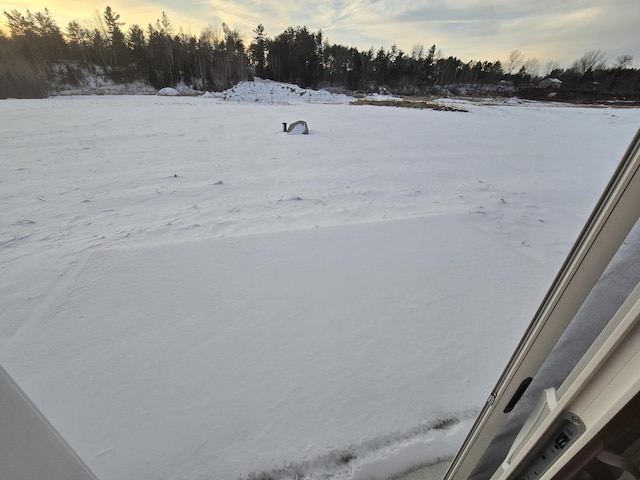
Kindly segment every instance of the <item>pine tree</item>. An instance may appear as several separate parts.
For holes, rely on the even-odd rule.
[[[254,40],[250,45],[248,51],[250,61],[255,70],[255,75],[261,78],[266,77],[266,38],[263,24],[259,24],[253,31],[255,35]]]
[[[120,16],[113,11],[109,5],[105,9],[103,16],[106,27],[106,31],[108,38],[108,42],[110,49],[110,64],[112,71],[117,71],[120,65],[126,65],[128,52],[125,40],[125,36],[120,28],[125,22],[119,22]]]

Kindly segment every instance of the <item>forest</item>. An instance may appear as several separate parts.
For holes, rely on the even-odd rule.
[[[53,94],[64,85],[77,85],[86,74],[100,75],[116,83],[142,82],[158,89],[168,86],[184,85],[198,91],[222,91],[242,81],[257,77],[295,84],[305,88],[324,88],[355,92],[388,92],[401,95],[457,94],[516,95],[527,98],[554,98],[559,100],[639,102],[640,98],[640,70],[632,67],[633,57],[624,54],[609,64],[603,51],[589,51],[567,68],[548,61],[543,67],[536,58],[526,59],[520,50],[512,50],[506,62],[479,60],[463,61],[453,56],[443,57],[435,45],[427,48],[418,43],[408,53],[396,47],[361,50],[327,41],[321,31],[313,31],[304,26],[289,27],[279,34],[269,38],[262,23],[253,29],[250,44],[246,45],[240,33],[223,23],[221,27],[209,26],[198,35],[187,34],[173,26],[166,13],[145,27],[135,24],[128,26],[112,8],[108,6],[101,12],[96,12],[90,22],[70,21],[64,30],[59,27],[48,9],[38,12],[12,10],[4,13],[6,31],[0,29],[0,98],[41,98]],[[544,78],[552,78],[554,82],[541,82]]]

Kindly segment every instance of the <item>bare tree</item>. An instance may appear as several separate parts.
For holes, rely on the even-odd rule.
[[[551,61],[546,62],[544,69],[544,76],[549,76],[553,71],[558,70],[559,70],[560,66],[558,62],[549,60]]]
[[[537,77],[539,72],[539,63],[538,59],[534,57],[535,58],[530,58],[524,63],[524,67],[527,73],[533,77]]]
[[[634,57],[628,54],[625,54],[618,57],[617,56],[615,67],[618,68],[623,69],[628,68],[630,67]]]
[[[424,46],[421,44],[416,44],[412,47],[411,54],[411,59],[416,60],[422,60],[424,57]]]
[[[520,50],[512,50],[509,55],[505,66],[506,68],[506,72],[510,75],[519,70],[524,64],[524,56]]]
[[[573,63],[572,69],[581,74],[585,74],[587,72],[606,68],[606,57],[605,53],[599,50],[593,50],[586,53],[580,58]]]

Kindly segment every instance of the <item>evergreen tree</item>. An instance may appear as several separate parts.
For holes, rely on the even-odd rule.
[[[125,36],[120,28],[125,22],[119,22],[120,16],[113,11],[110,6],[107,6],[103,14],[103,18],[106,26],[107,43],[109,47],[110,60],[109,62],[112,72],[117,71],[120,65],[124,65],[128,63],[128,57],[127,59],[128,50],[125,41]]]
[[[254,67],[256,76],[262,78],[266,78],[266,49],[267,39],[265,35],[264,26],[260,23],[253,31],[255,35],[253,41],[250,45],[248,50],[250,63]]]
[[[143,75],[156,88],[183,82],[201,89],[223,90],[246,78],[251,65],[256,75],[313,88],[320,84],[340,86],[353,90],[363,89],[371,91],[384,87],[403,94],[427,93],[435,87],[464,83],[497,85],[507,80],[509,85],[532,89],[537,77],[538,62],[535,58],[524,61],[524,55],[518,50],[511,51],[506,70],[500,62],[472,61],[464,63],[455,57],[441,58],[433,44],[428,50],[416,43],[409,56],[395,45],[362,51],[342,45],[329,45],[321,31],[314,32],[305,27],[290,27],[272,39],[267,37],[262,23],[255,28],[252,43],[246,49],[240,34],[225,24],[221,28],[207,27],[198,37],[180,32],[176,35],[166,12],[145,30],[134,24],[124,33],[119,15],[108,5],[102,13],[96,11],[92,25],[86,27],[75,21],[70,21],[63,36],[49,11],[22,13],[16,10],[4,13],[9,35],[0,32],[0,97],[10,90],[14,96],[42,96],[47,90],[47,82],[58,81],[73,83],[80,65],[93,73],[102,71],[115,79],[129,79]],[[572,67],[565,70],[550,62],[544,70],[547,75],[558,78],[563,82],[556,98],[570,99],[580,95],[592,98],[615,95],[640,98],[640,70],[632,68],[630,55],[622,55],[608,68],[603,51],[592,51],[577,60]],[[538,98],[546,93],[538,91]]]
[[[147,57],[146,51],[147,47],[146,43],[144,30],[137,24],[133,24],[129,28],[125,37],[126,46],[129,52],[129,57],[136,67],[141,68],[146,63]]]
[[[69,51],[70,53],[70,58],[75,61],[84,63],[85,65],[89,65],[89,50],[91,43],[91,38],[90,33],[87,29],[82,27],[78,21],[73,20],[68,23],[66,36],[68,40]]]
[[[43,72],[51,72],[52,65],[65,57],[67,45],[49,10],[45,8],[44,12],[31,13],[28,9],[25,16],[16,10],[4,12],[12,39],[18,50],[22,52],[27,60],[31,62],[37,69]]]

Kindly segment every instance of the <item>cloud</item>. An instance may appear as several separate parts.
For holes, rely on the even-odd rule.
[[[416,43],[428,45],[434,44],[444,49],[446,55],[454,55],[464,60],[479,59],[488,60],[505,59],[511,50],[519,49],[528,57],[537,57],[540,61],[555,60],[566,66],[588,50],[601,49],[615,56],[627,52],[638,58],[640,52],[634,20],[640,16],[640,4],[635,0],[614,0],[605,4],[594,0],[563,2],[544,0],[512,2],[505,0],[468,0],[459,2],[445,1],[374,2],[369,11],[379,14],[379,18],[361,25],[360,33],[372,35],[376,33],[379,38],[391,39],[406,50]]]
[[[183,27],[186,33],[197,34],[208,25],[220,26],[222,22],[239,31],[248,43],[256,26],[263,23],[268,36],[274,37],[290,26],[306,26],[313,31],[322,30],[330,42],[363,49],[385,47],[395,44],[407,52],[416,44],[435,45],[446,55],[456,56],[464,61],[505,59],[511,50],[518,49],[527,57],[536,57],[542,62],[553,59],[565,67],[588,50],[598,49],[607,52],[611,59],[627,52],[640,61],[640,44],[635,23],[640,16],[640,2],[636,0],[614,0],[604,3],[599,0],[575,0],[568,2],[553,0],[419,0],[319,0],[313,2],[286,2],[271,0],[199,0],[188,2],[180,0],[108,0],[100,9],[109,4],[129,26],[135,22],[144,27],[161,17],[162,11],[166,12],[175,28]],[[96,7],[95,2],[87,0],[66,1],[53,0],[48,2],[49,9],[63,29],[70,19],[91,19]],[[4,9],[43,10],[28,3],[9,2]]]

